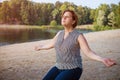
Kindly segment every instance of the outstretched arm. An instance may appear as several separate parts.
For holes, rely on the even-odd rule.
[[[102,62],[107,66],[109,67],[115,65],[116,64],[115,61],[114,61],[111,59],[107,58],[103,58],[97,55],[96,54],[96,53],[91,50],[84,36],[81,34],[80,36],[79,34],[78,41],[80,46],[84,54],[88,57],[95,60]]]
[[[35,50],[37,51],[42,50],[47,50],[53,48],[55,44],[57,37],[60,32],[59,31],[53,39],[51,39],[50,43],[49,43],[42,45],[35,46]]]

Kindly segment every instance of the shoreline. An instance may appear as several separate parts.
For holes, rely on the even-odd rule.
[[[46,44],[50,42],[50,38],[49,40],[45,40],[29,42],[12,44],[10,45],[0,46],[0,80],[42,80],[42,78],[45,74],[55,63],[55,52],[54,48],[49,50],[38,51],[34,51],[34,46],[40,44]],[[92,32],[84,34],[84,35],[86,38],[91,49],[95,51],[99,55],[103,57],[109,57],[113,59],[117,62],[117,65],[114,66],[109,68],[105,67],[102,63],[95,61],[92,60],[86,57],[81,50],[81,54],[83,61],[83,73],[80,80],[120,80],[120,48],[120,29],[116,29],[118,30],[110,30],[106,31]]]

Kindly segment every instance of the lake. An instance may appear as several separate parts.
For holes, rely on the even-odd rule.
[[[53,38],[55,35],[59,30],[53,29],[39,29],[35,28],[31,29],[32,28],[28,29],[30,28],[24,29],[16,29],[10,28],[12,29],[6,28],[0,28],[0,46],[11,44],[18,43],[28,42],[35,41],[44,40]],[[80,32],[85,33],[91,32],[91,30],[82,30],[76,29]]]

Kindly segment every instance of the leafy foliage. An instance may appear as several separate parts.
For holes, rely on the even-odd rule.
[[[52,20],[50,24],[50,26],[54,27],[57,26],[57,22],[54,20]]]
[[[61,19],[61,14],[64,10],[69,9],[75,11],[78,16],[78,25],[83,24],[90,24],[94,23],[96,25],[94,26],[99,28],[99,27],[103,28],[103,26],[107,26],[120,28],[120,3],[116,4],[106,5],[108,4],[101,4],[98,8],[94,9],[89,8],[87,7],[83,7],[80,5],[78,6],[73,3],[68,2],[64,2],[64,3],[58,1],[54,4],[50,3],[37,3],[33,2],[30,0],[7,0],[9,1],[5,1],[1,3],[0,4],[0,24],[17,24],[34,25],[49,25],[55,26],[57,22],[57,25],[60,25]],[[56,21],[51,21],[54,20]]]
[[[94,31],[98,31],[109,30],[114,29],[112,27],[108,26],[104,26],[94,25]]]

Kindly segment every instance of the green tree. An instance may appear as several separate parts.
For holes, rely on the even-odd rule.
[[[36,24],[36,20],[38,20],[38,15],[36,15],[40,13],[37,13],[37,8],[36,10],[37,7],[33,4],[37,4],[26,0],[23,1],[22,1],[21,5],[21,9],[20,13],[22,20],[22,22],[23,24],[32,25]]]
[[[5,1],[1,3],[0,4],[0,23],[10,23],[14,24],[19,23],[19,24],[36,25],[48,25],[53,21],[51,20],[55,20],[58,25],[61,24],[61,13],[65,10],[70,9],[68,10],[72,10],[76,12],[78,16],[78,24],[90,24],[94,22],[94,23],[99,24],[95,27],[100,26],[107,26],[107,25],[116,27],[120,27],[120,3],[118,4],[111,4],[111,6],[110,6],[106,4],[101,4],[98,8],[94,9],[92,9],[88,7],[84,7],[75,5],[74,3],[66,2],[63,3],[57,0],[55,4],[49,3],[39,3],[33,2],[30,0],[7,0],[9,1]]]
[[[82,6],[78,6],[77,9],[78,22],[78,24],[83,24],[84,11],[84,10]]]
[[[92,21],[93,23],[96,19],[96,15],[95,17],[96,13],[96,10],[95,9],[91,9],[90,12],[90,18]]]
[[[35,11],[34,15],[36,18],[34,20],[35,23],[33,24],[37,25],[41,25],[42,23],[42,19],[41,21],[42,16],[41,11],[41,6],[43,6],[39,3],[35,3],[34,7]]]
[[[2,23],[2,15],[1,17],[2,13],[2,9],[1,11],[2,3],[0,3],[0,23]]]
[[[54,20],[53,19],[50,23],[50,26],[55,27],[57,26],[57,22]]]
[[[68,9],[71,10],[75,11],[75,7],[76,7],[73,3],[65,2],[61,5],[60,10],[62,12]]]
[[[2,3],[0,1],[0,9],[2,7]]]
[[[101,26],[105,26],[106,19],[105,14],[105,12],[101,10],[100,9],[98,14],[97,21],[97,25]]]
[[[54,9],[52,12],[53,19],[56,19],[58,14],[59,14],[59,10],[58,9]]]
[[[101,10],[103,10],[105,12],[105,16],[107,16],[110,12],[110,6],[106,4],[101,4],[98,9]]]
[[[0,19],[2,23],[9,23],[10,19],[10,13],[9,15],[10,9],[8,2],[9,1],[4,1],[2,4],[1,8],[0,9]]]
[[[66,10],[67,9],[67,5],[65,4],[63,4],[60,8],[61,13],[62,12]]]
[[[63,3],[59,1],[56,1],[55,4],[55,9],[59,9]]]
[[[82,8],[84,9],[84,15],[83,20],[83,24],[88,24],[92,23],[92,20],[90,18],[90,8],[86,7]]]
[[[20,23],[21,21],[21,17],[20,13],[21,7],[21,2],[25,0],[11,0],[10,2],[9,0],[10,10],[11,23]]]
[[[90,18],[90,8],[79,6],[78,5],[76,12],[77,10],[78,20],[78,24],[88,24],[92,23],[92,20]]]
[[[116,27],[120,28],[120,1],[118,5],[113,7],[114,8],[113,12],[115,13],[115,17]]]
[[[108,16],[108,25],[114,27],[115,27],[116,22],[115,21],[115,15],[112,11]]]
[[[22,21],[22,24],[29,24],[29,21],[28,16],[29,18],[28,9],[28,1],[23,1],[21,4],[21,9],[20,13]]]
[[[102,26],[108,25],[108,20],[107,16],[109,15],[110,11],[110,6],[106,4],[101,4],[98,8],[98,10],[97,15],[98,13],[96,20],[98,25],[104,25]],[[99,20],[100,20],[100,21],[99,22]]]
[[[61,24],[61,14],[60,7],[61,7],[63,3],[62,3],[58,1],[55,3],[55,5],[54,9],[52,13],[53,19],[55,19],[57,22],[57,24]],[[56,15],[56,16],[55,18],[53,14],[57,14]],[[55,13],[54,12],[55,9]]]

